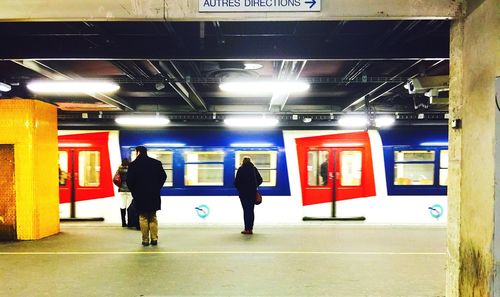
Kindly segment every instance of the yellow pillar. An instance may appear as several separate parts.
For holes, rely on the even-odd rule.
[[[11,210],[15,210],[15,239],[22,240],[30,240],[39,239],[59,232],[59,205],[58,182],[57,110],[55,106],[35,100],[11,99],[1,99],[0,104],[0,144],[3,148],[2,152],[6,154],[13,149],[14,170],[13,187],[15,206],[0,207],[0,211],[7,208]],[[8,218],[7,214],[0,213],[0,225],[13,218]],[[0,189],[8,193],[11,189]],[[0,203],[6,204],[5,200]]]
[[[449,201],[447,281],[446,297],[488,296],[500,296],[500,291],[495,283],[499,282],[495,269],[499,262],[497,254],[500,247],[495,242],[500,234],[495,218],[500,207],[499,186],[494,180],[500,169],[500,148],[497,144],[500,140],[500,128],[498,118],[500,114],[495,102],[495,80],[500,74],[499,60],[500,46],[500,38],[499,0],[466,0],[464,4],[464,15],[454,22],[451,29],[450,54],[450,123],[460,123],[450,127],[449,136],[450,143],[448,193]]]

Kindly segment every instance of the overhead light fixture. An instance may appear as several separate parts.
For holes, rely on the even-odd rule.
[[[262,64],[254,63],[244,63],[244,69],[247,70],[257,70],[262,68],[263,66]]]
[[[130,115],[132,116],[120,116],[115,118],[115,122],[121,126],[132,127],[162,127],[167,126],[171,121],[167,118],[159,115],[151,116],[144,115],[142,116],[136,116]]]
[[[439,141],[437,142],[424,142],[419,144],[422,146],[448,146],[448,142],[442,141],[444,142],[439,142]]]
[[[383,127],[388,127],[394,125],[395,121],[395,118],[392,116],[386,115],[382,115],[384,116],[377,116],[375,119],[375,126],[380,128]]]
[[[278,120],[273,118],[251,117],[237,117],[233,118],[228,118],[224,120],[224,124],[230,127],[259,128],[265,128],[277,126],[279,122]]]
[[[224,82],[219,85],[219,88],[223,91],[230,93],[241,94],[245,95],[256,94],[270,94],[278,92],[281,93],[299,93],[307,91],[310,87],[309,83],[302,81],[233,81],[231,82]]]
[[[187,145],[184,143],[144,143],[143,145],[147,147],[183,147]]]
[[[0,82],[0,91],[3,92],[8,92],[13,88],[10,85],[2,82]]]
[[[44,94],[71,94],[94,93],[111,93],[117,91],[120,87],[119,85],[113,82],[108,81],[92,80],[36,80],[28,83],[27,86],[28,89],[35,93]]]
[[[343,116],[338,120],[338,124],[343,127],[358,128],[366,127],[368,124],[368,120],[365,116],[357,115],[346,115],[348,116]]]
[[[231,143],[230,146],[233,147],[253,147],[251,148],[258,147],[270,147],[274,145],[271,143],[252,143],[248,142],[250,143]]]
[[[90,147],[93,146],[89,143],[58,143],[58,147]]]

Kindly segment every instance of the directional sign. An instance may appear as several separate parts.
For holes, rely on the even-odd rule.
[[[321,11],[321,0],[199,0],[199,12],[317,12]]]

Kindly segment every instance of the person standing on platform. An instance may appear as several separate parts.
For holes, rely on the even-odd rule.
[[[237,189],[239,193],[239,197],[242,205],[244,216],[244,221],[245,229],[240,233],[247,235],[253,234],[254,216],[254,209],[256,198],[257,188],[263,181],[261,176],[257,169],[252,162],[250,157],[245,156],[242,161],[242,165],[238,168],[236,176],[234,181],[234,185]]]
[[[132,197],[126,181],[127,177],[128,166],[130,162],[128,158],[123,158],[120,166],[116,172],[113,178],[113,183],[117,186],[121,201],[121,207],[120,207],[122,227],[135,227],[129,215],[128,224],[126,219],[127,213],[127,209],[131,203]]]
[[[167,177],[161,162],[155,159],[151,158],[147,155],[147,149],[143,146],[139,146],[135,148],[138,157],[128,166],[127,183],[128,187],[131,191],[134,202],[134,206],[139,214],[139,223],[142,235],[142,246],[157,245],[158,241],[158,223],[156,215],[156,211],[161,210],[161,202],[160,191]]]

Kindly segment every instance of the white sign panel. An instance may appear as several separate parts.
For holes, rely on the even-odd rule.
[[[321,0],[199,0],[199,12],[317,12],[321,11]]]

